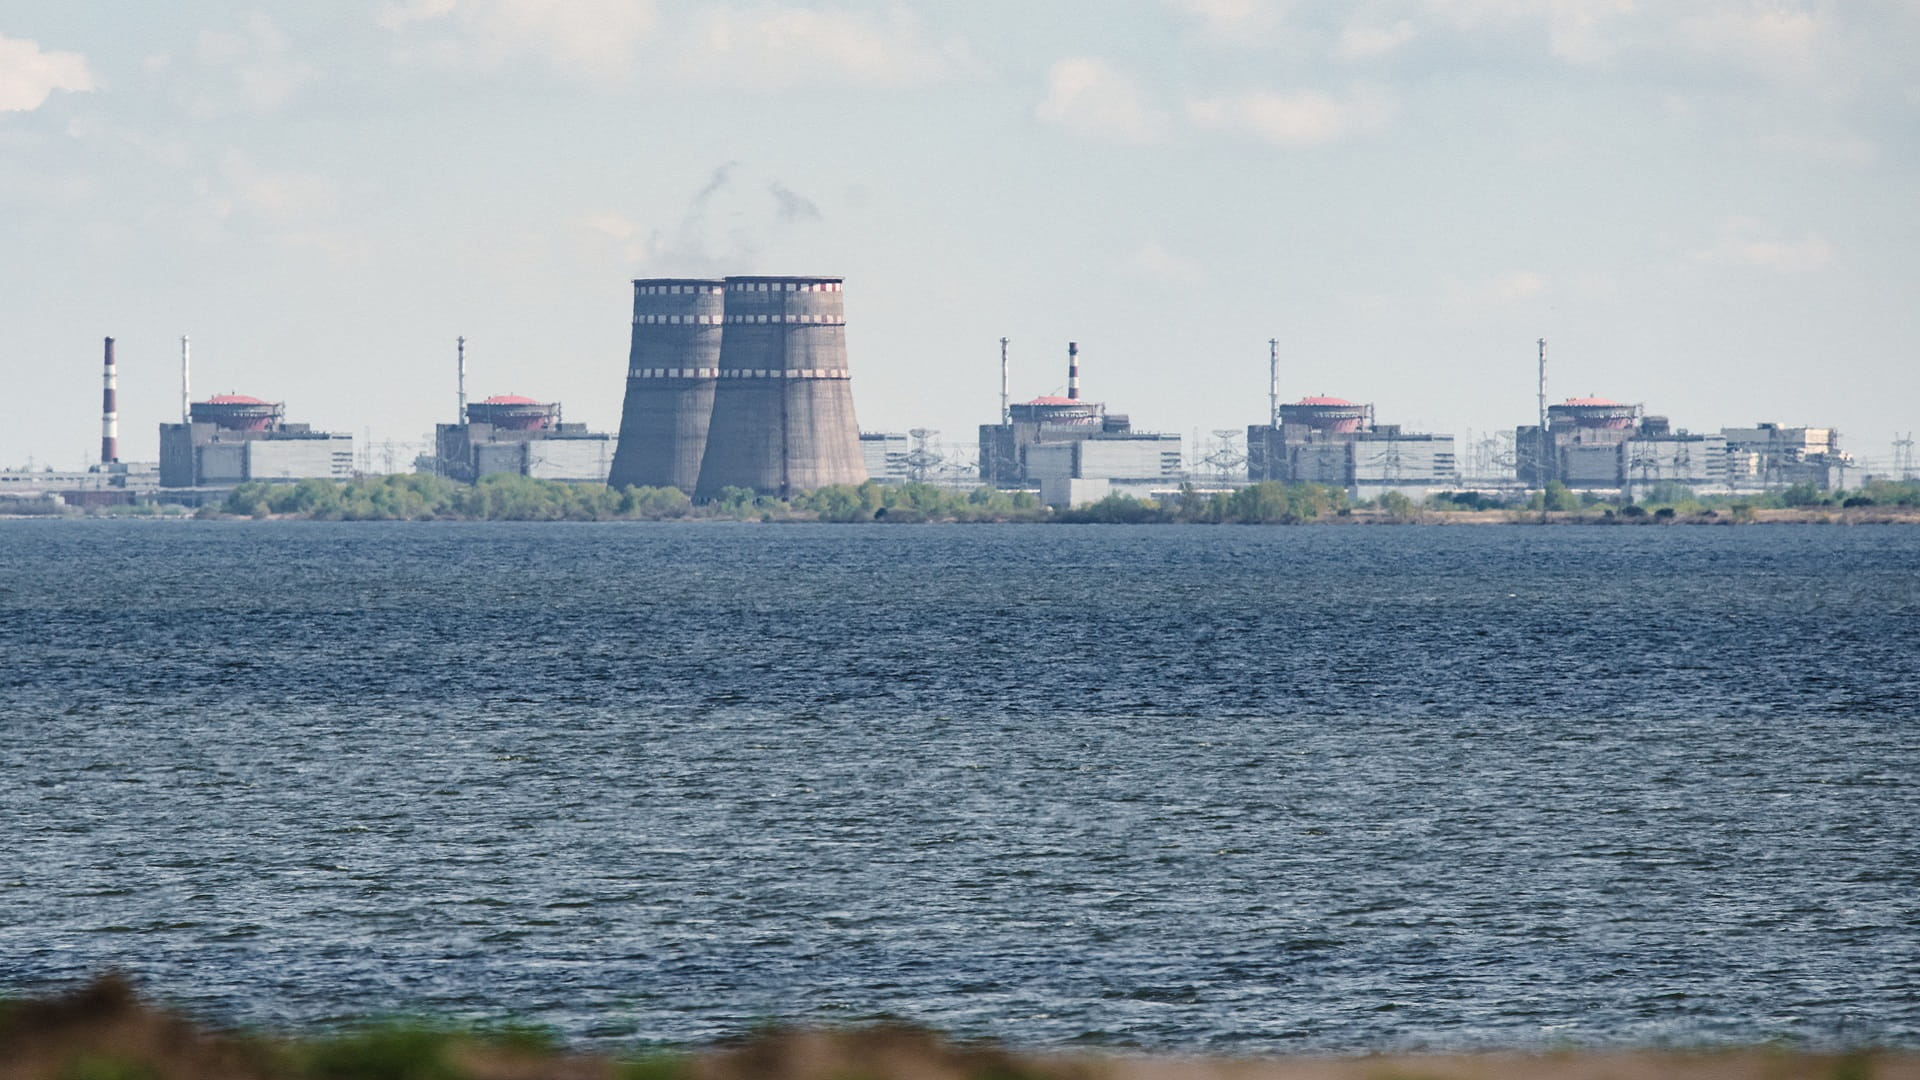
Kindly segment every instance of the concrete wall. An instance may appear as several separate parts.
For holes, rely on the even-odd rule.
[[[1412,487],[1452,484],[1457,478],[1453,437],[1449,435],[1423,435],[1419,436],[1365,438],[1355,442],[1353,454],[1353,479],[1356,485],[1407,485]]]
[[[1666,481],[1693,487],[1725,485],[1727,477],[1726,441],[1722,435],[1680,435],[1652,438],[1637,438],[1627,443],[1625,461],[1626,481],[1637,488]]]
[[[1076,477],[1076,450],[1080,444],[1075,442],[1033,444],[1026,447],[1026,475],[1029,480],[1043,485],[1050,480],[1062,480]]]
[[[239,445],[245,447],[247,479],[259,481],[294,480],[307,478],[350,479],[353,474],[353,441],[350,435],[341,434],[317,438],[250,440]],[[209,444],[203,451],[213,449],[217,444]]]
[[[1057,509],[1064,509],[1082,506],[1097,502],[1107,497],[1112,491],[1111,482],[1103,478],[1050,477],[1040,481],[1040,498],[1044,504]],[[1030,454],[1035,447],[1029,447]]]
[[[209,443],[194,448],[196,480],[195,486],[202,485],[237,484],[248,479],[245,448],[248,444],[244,442],[228,443]]]
[[[1078,450],[1077,475],[1084,478],[1135,479],[1176,479],[1182,474],[1181,441],[1178,435],[1142,435],[1125,438],[1095,438],[1073,444]]]
[[[1561,482],[1571,488],[1619,488],[1624,481],[1622,444],[1576,444],[1559,447],[1559,464],[1557,475]]]
[[[190,425],[184,423],[160,424],[160,439],[159,484],[164,487],[192,487],[196,485],[195,458]]]
[[[1281,478],[1291,483],[1317,483],[1340,487],[1348,486],[1351,475],[1350,466],[1352,453],[1350,441],[1294,444],[1285,446],[1287,467]]]
[[[525,474],[536,479],[596,483],[607,483],[614,450],[613,443],[605,434],[583,438],[555,438],[531,440],[525,443]]]
[[[521,442],[502,443],[479,443],[472,446],[474,479],[495,474],[504,474],[524,475],[526,467],[526,449],[529,443]]]

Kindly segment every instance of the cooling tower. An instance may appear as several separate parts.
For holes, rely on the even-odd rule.
[[[609,486],[672,486],[691,495],[697,486],[713,407],[722,346],[723,282],[710,279],[644,279],[634,281],[633,322],[627,384],[620,430],[609,477]]]
[[[708,500],[730,485],[782,497],[829,485],[862,483],[867,479],[850,390],[841,279],[829,277],[730,277],[725,279],[723,339],[710,428],[695,497]]]

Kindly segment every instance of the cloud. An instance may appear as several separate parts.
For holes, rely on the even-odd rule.
[[[1491,307],[1501,307],[1533,298],[1546,291],[1547,281],[1534,271],[1519,270],[1483,279],[1464,279],[1449,277],[1443,283],[1443,305],[1456,312],[1470,312]]]
[[[908,9],[896,7],[881,15],[767,3],[749,10],[709,10],[694,24],[680,53],[681,74],[695,79],[765,89],[821,84],[842,84],[891,87],[925,85],[941,81],[970,65],[966,48],[956,41],[934,41]]]
[[[1280,27],[1291,4],[1286,0],[1163,0],[1170,9],[1197,22],[1202,36],[1219,43],[1249,45],[1258,43]]]
[[[33,111],[43,105],[53,91],[82,92],[94,90],[96,86],[86,61],[82,54],[71,52],[43,52],[35,40],[8,38],[0,34],[0,111]]]
[[[264,14],[252,13],[240,30],[232,32],[202,30],[196,38],[195,57],[202,67],[222,71],[232,79],[230,91],[247,110],[257,113],[271,112],[286,103],[300,86],[312,80],[317,73],[313,66],[290,56],[291,40]],[[214,97],[205,94],[194,103],[194,110],[202,115],[222,111]]]
[[[1696,253],[1696,257],[1707,262],[1764,269],[1782,273],[1805,273],[1823,269],[1833,264],[1834,249],[1825,238],[1811,231],[1798,240],[1787,240],[1776,237],[1761,223],[1749,218],[1731,217],[1721,223],[1714,243]]]
[[[1106,141],[1139,144],[1156,142],[1164,135],[1167,125],[1166,113],[1149,105],[1131,79],[1102,60],[1080,57],[1060,60],[1049,72],[1047,94],[1034,113],[1041,120],[1083,136]]]
[[[378,24],[390,30],[399,31],[412,24],[431,20],[450,14],[456,6],[456,0],[404,0],[404,2],[387,4],[375,17]]]
[[[1316,91],[1282,94],[1262,91],[1221,98],[1189,101],[1188,116],[1199,127],[1250,135],[1286,148],[1323,144],[1385,128],[1398,110],[1392,101],[1376,91],[1358,92],[1344,101]]]
[[[1157,242],[1149,242],[1134,252],[1125,260],[1124,265],[1128,271],[1142,277],[1172,284],[1190,284],[1198,281],[1205,275],[1198,261],[1170,252]]]
[[[1487,28],[1544,29],[1550,53],[1562,61],[1585,66],[1600,66],[1612,61],[1619,44],[1614,30],[1615,20],[1635,14],[1635,0],[1424,0],[1428,11],[1464,30],[1476,31]]]
[[[1387,56],[1400,50],[1418,34],[1411,20],[1402,19],[1385,26],[1357,23],[1347,26],[1341,33],[1336,49],[1337,55],[1346,60],[1363,60]]]
[[[1773,134],[1760,138],[1760,145],[1770,150],[1798,158],[1838,163],[1856,167],[1864,167],[1874,164],[1880,157],[1880,148],[1876,143],[1863,137],[1842,133],[1827,135]]]
[[[374,17],[380,25],[402,36],[443,30],[443,36],[400,48],[395,57],[405,63],[419,59],[442,67],[490,70],[523,56],[539,57],[563,73],[599,80],[618,80],[631,74],[637,63],[637,48],[653,35],[657,20],[652,0],[403,0],[385,5]]]
[[[271,170],[260,167],[242,151],[230,148],[221,158],[219,170],[225,189],[240,206],[259,217],[277,223],[286,223],[306,219],[332,210],[338,202],[338,186],[328,178],[314,174]]]
[[[1677,28],[1678,41],[1697,55],[1726,60],[1771,78],[1806,84],[1821,81],[1833,72],[1830,64],[1832,28],[1825,17],[1813,12],[1772,7],[1742,10],[1731,6],[1680,19]]]

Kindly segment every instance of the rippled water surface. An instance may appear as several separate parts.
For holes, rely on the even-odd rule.
[[[1076,1044],[1242,1052],[1585,1043],[1920,1043],[1920,530],[1893,528],[1177,528],[259,524],[0,522],[0,991],[24,992],[117,966],[166,999],[227,1022],[307,1027],[392,1009],[549,1023],[581,1043],[700,1042],[774,1018],[843,1021],[889,1014],[1036,1047]]]

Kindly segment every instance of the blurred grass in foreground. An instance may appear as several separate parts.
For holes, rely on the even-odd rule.
[[[829,1030],[769,1030],[697,1053],[658,1053],[627,1059],[569,1052],[545,1029],[530,1027],[460,1029],[421,1020],[387,1020],[326,1037],[284,1037],[218,1032],[141,1002],[126,981],[110,975],[63,997],[0,1002],[0,1080],[1533,1080],[1920,1080],[1920,1053],[1881,1051],[1820,1054],[1765,1048],[1687,1052],[1653,1051],[1225,1059],[1047,1054],[1015,1055],[990,1046],[954,1044],[924,1030],[900,1026]]]

